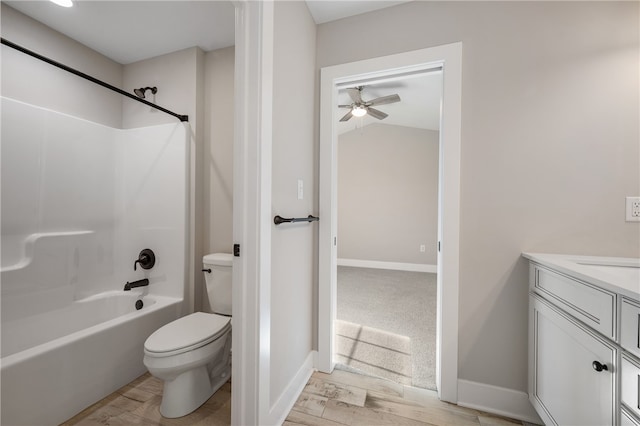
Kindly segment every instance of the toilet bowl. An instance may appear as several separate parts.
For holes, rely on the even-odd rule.
[[[219,253],[203,257],[207,295],[213,313],[196,312],[169,323],[154,332],[145,342],[143,362],[150,374],[164,381],[163,395],[160,410],[161,415],[168,418],[181,417],[192,412],[209,399],[229,378],[231,369],[231,271],[232,255]]]

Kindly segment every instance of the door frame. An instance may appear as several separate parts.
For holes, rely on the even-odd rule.
[[[233,267],[232,312],[233,312],[231,421],[232,425],[250,425],[267,424],[270,414],[270,278],[271,198],[272,182],[271,178],[273,54],[274,5],[271,1],[231,0],[235,7],[235,57],[233,179],[233,243],[239,245],[239,256],[234,256]]]
[[[319,252],[318,327],[318,355],[316,368],[329,374],[334,368],[334,325],[337,307],[337,133],[333,107],[338,104],[338,84],[443,68],[443,85],[440,122],[438,212],[438,249],[436,382],[439,399],[457,404],[458,394],[458,314],[460,207],[460,174],[462,42],[321,68],[320,119],[319,216]]]

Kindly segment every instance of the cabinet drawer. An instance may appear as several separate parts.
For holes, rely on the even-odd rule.
[[[616,294],[607,291],[536,265],[533,278],[535,291],[579,320],[611,339],[616,340]]]
[[[621,337],[620,342],[623,348],[637,356],[640,357],[640,305],[636,302],[623,298],[621,305],[621,318],[620,333]]]
[[[622,355],[621,372],[621,395],[620,399],[623,404],[625,404],[626,408],[637,416],[640,416],[640,397],[639,393],[640,389],[640,366],[627,355]]]

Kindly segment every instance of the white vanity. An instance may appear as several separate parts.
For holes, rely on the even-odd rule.
[[[528,387],[529,399],[546,425],[640,425],[640,259],[523,253],[530,262],[529,275],[529,366]]]

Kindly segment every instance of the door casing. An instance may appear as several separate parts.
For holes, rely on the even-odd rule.
[[[336,318],[337,280],[337,135],[334,108],[338,103],[338,86],[345,83],[389,77],[411,73],[427,72],[442,67],[443,77],[443,87],[440,120],[438,224],[437,329],[436,382],[439,399],[457,404],[458,372],[458,308],[460,199],[461,95],[462,42],[440,46],[321,68],[320,129],[319,248],[318,333],[318,356],[316,368],[329,374],[334,368],[334,322]]]

